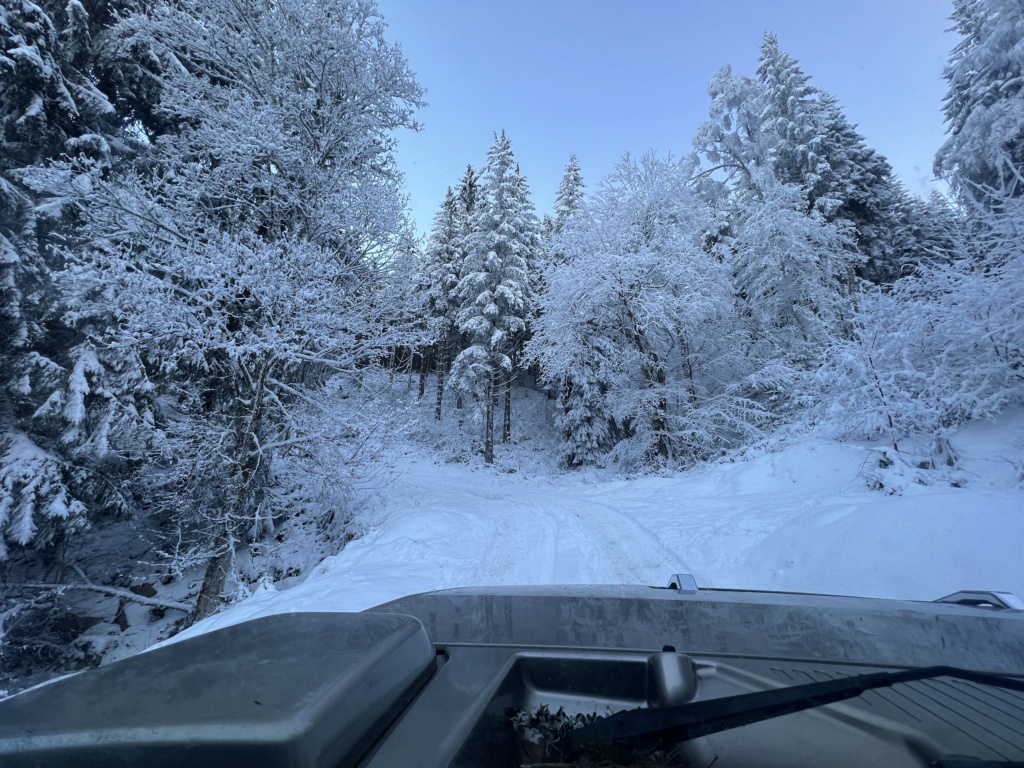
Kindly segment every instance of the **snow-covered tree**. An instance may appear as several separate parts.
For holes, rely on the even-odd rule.
[[[810,79],[791,56],[782,51],[774,35],[766,34],[762,47],[758,73],[763,92],[761,112],[761,130],[767,139],[770,165],[776,177],[784,183],[798,185],[807,191],[808,211],[817,210],[829,221],[841,220],[850,224],[855,232],[855,247],[865,257],[857,266],[857,274],[877,283],[892,282],[911,244],[892,242],[892,231],[896,225],[892,214],[903,191],[892,179],[892,170],[887,161],[870,148],[846,118],[834,96],[810,85]]]
[[[808,196],[807,210],[816,209],[829,215],[841,204],[832,193],[833,171],[824,152],[824,128],[817,90],[793,58],[781,50],[775,36],[769,33],[764,36],[757,72],[761,87],[760,106],[760,130],[766,140],[769,165],[780,182],[804,188]]]
[[[912,261],[918,248],[915,239],[898,238],[900,222],[898,215],[901,206],[908,205],[909,195],[897,181],[887,160],[868,146],[864,139],[848,121],[835,98],[822,91],[819,101],[823,125],[822,149],[833,176],[831,191],[827,192],[838,204],[829,220],[849,223],[855,234],[854,247],[863,257],[856,266],[857,275],[875,284],[891,283],[898,275],[902,265]]]
[[[557,191],[554,203],[554,217],[545,215],[544,226],[544,262],[562,262],[566,256],[552,246],[565,230],[572,218],[580,213],[584,202],[584,184],[578,161],[575,154],[571,154]],[[536,272],[538,295],[546,290],[543,275],[543,265]]]
[[[579,211],[583,203],[585,186],[578,161],[575,154],[571,154],[555,196],[553,228],[555,234],[561,233],[569,219]]]
[[[235,542],[265,531],[277,510],[266,488],[272,482],[274,453],[318,438],[292,417],[292,402],[316,402],[311,391],[339,373],[364,365],[394,340],[386,338],[400,312],[385,300],[397,270],[394,259],[410,250],[398,179],[390,154],[395,128],[410,127],[422,94],[397,48],[383,39],[384,23],[370,0],[236,3],[227,1],[178,3],[122,20],[111,35],[146,48],[157,63],[161,116],[146,166],[92,177],[92,190],[78,199],[92,243],[88,258],[75,267],[82,273],[81,314],[113,305],[119,322],[104,335],[104,344],[139,355],[163,404],[157,423],[165,436],[166,490],[179,510],[177,518],[211,557],[194,616],[201,617],[216,607],[228,576]],[[172,498],[174,489],[187,491],[188,499]]]
[[[618,351],[614,334],[580,305],[579,301],[593,299],[591,280],[580,281],[582,262],[589,264],[591,214],[583,201],[550,239],[549,250],[559,255],[549,259],[542,275],[544,290],[538,297],[538,313],[533,325],[533,336],[527,344],[527,355],[539,363],[543,378],[560,396],[560,411],[556,424],[561,434],[560,459],[569,467],[600,463],[623,436],[621,427],[616,424],[612,407],[613,385],[618,375]]]
[[[102,88],[110,86],[96,63],[102,51],[94,42],[123,3],[110,2],[90,15],[78,0],[63,5],[20,2],[0,6],[0,560],[7,544],[44,546],[86,526],[88,519],[105,510],[123,514],[130,509],[119,480],[125,457],[115,445],[122,429],[129,430],[144,408],[131,390],[140,378],[138,368],[107,364],[84,327],[69,324],[63,314],[63,258],[56,250],[76,247],[78,223],[51,197],[31,182],[43,166],[56,158],[70,158],[80,183],[88,184],[87,168],[101,172],[115,161],[116,132],[122,118]]]
[[[1019,299],[1019,287],[1024,276],[1024,247],[1019,233],[1024,222],[1024,198],[1004,198],[1000,213],[981,216],[960,244],[960,257],[951,263],[941,262],[920,266],[914,273],[897,281],[890,292],[870,292],[860,297],[854,336],[835,346],[821,375],[830,396],[823,401],[824,418],[842,434],[885,438],[898,455],[908,455],[913,464],[955,464],[957,457],[949,438],[965,420],[995,417],[1004,407],[1024,400],[1024,310]],[[981,253],[988,267],[982,269]]]
[[[711,102],[709,108],[709,120],[699,127],[694,136],[694,148],[709,160],[710,167],[704,171],[704,176],[720,176],[730,188],[739,189],[749,186],[752,174],[757,168],[767,166],[770,144],[761,131],[763,90],[755,80],[733,74],[731,67],[727,64],[717,71],[709,83],[708,91]]]
[[[935,171],[944,176],[963,198],[985,200],[991,192],[996,199],[1024,194],[1024,6],[1017,0],[954,0],[953,27],[963,38],[953,50],[944,74],[949,87],[945,101],[945,113],[950,136],[936,156]]]
[[[540,228],[525,182],[516,165],[509,140],[502,131],[489,151],[486,169],[470,219],[466,258],[457,291],[462,303],[457,319],[459,329],[469,340],[469,346],[460,353],[453,366],[452,376],[462,391],[470,392],[483,401],[485,416],[485,462],[493,463],[494,412],[503,373],[507,387],[515,368],[515,358],[526,333],[532,298],[530,270],[540,247]]]
[[[566,254],[566,262],[552,265],[547,273],[549,286],[529,349],[550,382],[570,382],[563,393],[563,411],[558,420],[564,437],[563,456],[568,465],[613,460],[634,466],[648,462],[687,463],[707,457],[750,429],[757,406],[737,393],[733,386],[742,379],[742,345],[737,343],[730,279],[725,267],[703,247],[713,216],[693,191],[694,159],[679,161],[647,155],[637,161],[627,156],[600,186],[554,244]]]
[[[460,247],[464,232],[465,217],[460,198],[449,187],[441,207],[435,216],[431,232],[423,255],[419,281],[423,292],[425,313],[428,319],[427,337],[433,352],[434,365],[437,375],[437,394],[434,417],[441,420],[445,375],[458,349],[459,336],[456,319],[460,304],[456,289],[459,283],[462,266],[462,252]]]
[[[733,76],[728,66],[716,74],[708,87],[712,100],[709,120],[695,135],[695,147],[706,156],[709,165],[705,174],[723,179],[740,203],[760,196],[759,187],[766,168],[780,183],[804,190],[806,214],[816,212],[830,222],[842,222],[853,227],[852,245],[863,257],[856,265],[857,275],[876,283],[891,282],[916,250],[915,242],[893,239],[893,231],[900,226],[894,212],[905,202],[906,194],[893,179],[890,165],[869,147],[846,118],[834,97],[812,85],[796,60],[781,50],[775,35],[765,35],[756,80]]]
[[[908,211],[907,220],[924,255],[888,292],[868,293],[859,298],[855,333],[835,348],[821,375],[831,396],[821,403],[827,420],[848,433],[887,438],[896,457],[906,458],[916,466],[955,465],[958,458],[949,437],[964,420],[994,417],[1001,409],[1024,398],[1024,315],[1019,298],[1024,271],[1024,198],[1020,181],[1024,148],[1024,89],[1020,81],[1024,59],[1024,11],[1018,3],[995,0],[962,0],[955,4],[954,22],[964,38],[953,52],[945,74],[950,85],[945,108],[951,136],[936,157],[936,169],[945,174],[961,203],[959,211],[937,198]]]
[[[851,286],[858,257],[852,246],[851,228],[841,221],[831,222],[818,210],[806,211],[806,190],[798,185],[777,181],[769,170],[755,177],[759,195],[750,198],[738,209],[732,235],[727,242],[723,258],[732,271],[753,346],[765,361],[784,362],[800,370],[813,369],[830,342],[847,334],[851,307]]]

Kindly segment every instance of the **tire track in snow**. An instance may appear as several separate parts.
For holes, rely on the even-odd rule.
[[[493,533],[485,554],[475,570],[480,584],[543,584],[554,583],[556,564],[556,544],[558,537],[558,524],[552,515],[522,506],[511,494],[471,494],[487,502],[478,511],[479,517],[488,519],[493,527]]]
[[[660,531],[653,530],[635,517],[626,499],[622,505],[593,500],[590,489],[581,486],[541,487],[516,479],[497,487],[493,479],[474,476],[447,484],[443,490],[432,484],[422,484],[414,479],[395,495],[393,513],[398,516],[410,513],[421,517],[423,536],[434,516],[439,521],[437,537],[427,548],[455,556],[445,565],[444,580],[437,588],[460,586],[515,585],[581,583],[663,584],[673,573],[693,571],[674,548],[666,544]],[[460,535],[452,535],[451,515],[460,519],[458,527],[463,533],[467,547],[459,547]]]
[[[671,492],[664,495],[672,502],[671,509],[663,511],[647,509],[644,504],[635,505],[625,498],[616,500],[619,493],[611,494],[610,506],[622,508],[628,515],[631,508],[637,508],[644,517],[667,526],[664,535],[668,547],[676,549],[679,557],[693,565],[691,572],[702,586],[729,587],[742,586],[733,575],[745,565],[751,550],[760,545],[788,521],[815,506],[803,494],[789,492],[781,494],[741,494],[729,496],[697,495],[686,493]]]
[[[577,501],[572,508],[564,511],[581,544],[589,547],[587,583],[608,582],[610,574],[613,583],[659,585],[667,582],[672,574],[692,571],[678,554],[666,546],[659,535],[642,524],[632,516],[607,504]]]
[[[501,498],[507,505],[505,529],[497,535],[509,537],[493,543],[492,553],[504,567],[505,583],[535,584],[542,583],[593,583],[660,584],[674,573],[690,571],[688,565],[652,531],[634,518],[610,505],[594,502],[564,489],[561,494],[524,491]],[[508,558],[518,561],[515,565],[507,566]],[[551,503],[556,499],[562,502],[555,507]]]

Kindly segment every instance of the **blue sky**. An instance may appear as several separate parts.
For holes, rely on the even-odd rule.
[[[957,38],[948,31],[952,0],[636,0],[627,3],[604,0],[377,0],[392,42],[398,43],[427,93],[428,107],[417,114],[424,131],[400,134],[397,156],[418,228],[426,233],[448,186],[456,184],[467,163],[482,166],[495,131],[506,130],[540,214],[549,211],[568,156],[575,151],[588,187],[594,188],[626,151],[690,152],[694,132],[708,115],[707,83],[720,65],[731,64],[735,73],[754,76],[761,39],[766,30],[776,33],[783,49],[798,60],[815,85],[835,95],[868,144],[887,157],[911,192],[926,194],[932,187],[931,161],[944,138],[941,104],[945,89],[941,71]]]

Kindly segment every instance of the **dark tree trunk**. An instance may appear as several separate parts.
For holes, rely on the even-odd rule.
[[[187,627],[216,612],[222,604],[222,597],[232,565],[234,547],[225,527],[214,543],[214,553],[208,562],[201,588],[194,607],[186,622]]]
[[[511,371],[505,371],[505,388],[503,429],[502,442],[506,443],[510,442],[511,436],[511,395],[513,375]]]
[[[189,625],[214,613],[220,607],[227,579],[233,565],[235,539],[232,527],[251,517],[260,506],[263,486],[257,474],[261,465],[269,462],[269,457],[260,454],[258,439],[262,426],[267,381],[273,361],[264,357],[256,363],[252,372],[246,370],[244,362],[240,362],[238,375],[244,374],[249,388],[248,394],[240,390],[237,394],[239,410],[236,416],[237,446],[232,469],[235,493],[223,512],[221,527],[212,545],[212,550],[195,607],[188,620]]]
[[[422,400],[425,395],[426,380],[429,366],[429,354],[427,350],[425,350],[420,354],[419,365],[419,375],[418,400]]]
[[[441,420],[442,416],[442,408],[445,380],[445,369],[447,361],[445,355],[438,356],[436,369],[437,379],[437,392],[435,410],[435,420]]]
[[[627,315],[633,323],[632,334],[633,341],[638,351],[642,356],[641,371],[651,387],[657,387],[663,390],[666,382],[666,370],[657,353],[651,347],[645,335],[636,322],[631,312],[627,309]],[[673,453],[668,428],[668,403],[663,394],[658,399],[655,412],[651,419],[651,429],[657,436],[656,453],[667,459],[671,459]]]
[[[652,418],[652,429],[658,437],[657,446],[657,453],[667,459],[672,460],[672,446],[668,431],[668,405],[666,397],[662,396],[658,399],[656,415]],[[656,353],[650,352],[651,357],[653,380],[657,386],[663,388],[666,381],[666,376],[664,366],[662,366]]]
[[[492,368],[489,376],[486,390],[485,423],[485,437],[484,460],[487,465],[493,464],[494,458],[494,413],[496,409],[497,391],[496,371]]]

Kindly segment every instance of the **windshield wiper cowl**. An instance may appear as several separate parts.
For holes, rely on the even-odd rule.
[[[867,691],[913,681],[943,677],[950,677],[990,686],[1024,692],[1024,680],[945,666],[933,666],[890,672],[870,673],[858,676],[691,702],[673,706],[625,711],[600,719],[574,732],[572,736],[575,747],[620,742],[674,744],[752,724],[784,715],[816,708],[854,698]]]

